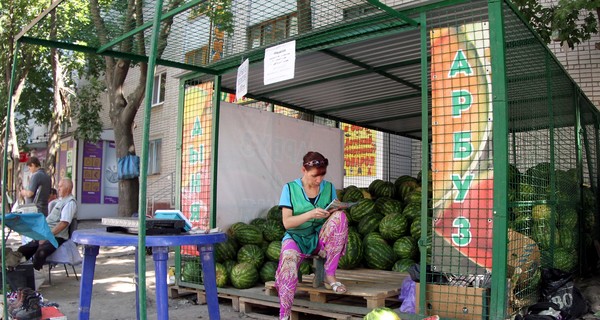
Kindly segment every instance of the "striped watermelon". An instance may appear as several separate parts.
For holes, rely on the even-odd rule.
[[[412,203],[408,203],[404,209],[403,208],[402,214],[412,221],[413,220],[417,217],[421,217],[421,203],[419,202],[414,202]]]
[[[365,216],[371,214],[375,212],[375,208],[374,201],[370,199],[366,199],[362,198],[364,199],[359,200],[357,204],[350,208],[349,212],[348,212],[347,216],[351,222],[358,222]]]
[[[269,242],[282,239],[285,233],[285,229],[283,225],[282,221],[274,220],[270,219],[268,220],[267,220],[263,226],[262,230],[263,238],[267,241]]]
[[[282,213],[281,208],[277,205],[270,208],[267,213],[267,219],[272,220],[282,221]]]
[[[388,215],[394,213],[401,213],[402,211],[402,204],[403,203],[398,200],[388,197],[380,197],[375,200],[375,206],[376,212],[380,213],[384,215]]]
[[[346,188],[342,199],[343,202],[354,202],[359,201],[359,200],[364,198],[363,194],[359,188],[355,186],[351,185]]]
[[[229,276],[226,268],[223,264],[219,263],[215,263],[215,267],[216,283],[217,287],[222,288],[227,286],[229,282]],[[202,278],[203,276],[205,274],[202,274]],[[204,280],[202,280],[203,282],[204,284]]]
[[[363,259],[363,248],[362,244],[361,235],[357,232],[349,231],[348,236],[348,240],[346,246],[346,251],[345,255],[340,258],[339,262],[338,267],[342,269],[352,269],[358,267]]]
[[[258,217],[260,218],[256,218],[251,221],[250,222],[249,224],[257,227],[262,230],[262,228],[266,222],[267,220],[268,219]]]
[[[390,270],[396,260],[395,255],[391,246],[383,239],[379,233],[373,232],[365,236],[363,240],[363,247],[365,258],[364,258],[366,263],[369,268],[383,270]]]
[[[394,252],[398,258],[403,259],[412,259],[417,257],[419,250],[416,240],[409,236],[404,236],[395,241],[392,247]]]
[[[379,224],[382,219],[384,216],[381,214],[377,213],[373,213],[365,216],[361,219],[357,226],[357,229],[360,234],[364,236],[365,235],[371,232],[377,232],[379,228]]]
[[[261,244],[263,241],[263,236],[262,232],[258,227],[251,225],[242,225],[237,227],[233,235],[236,240],[242,245],[249,244]]]
[[[239,228],[245,226],[246,224],[247,223],[240,222],[236,222],[231,225],[227,231],[228,236],[235,238],[235,234]]]
[[[375,179],[370,183],[368,187],[368,191],[371,195],[375,197],[376,195],[376,191],[384,182],[384,180],[380,179]]]
[[[392,271],[401,272],[408,272],[408,271],[415,263],[415,261],[411,259],[401,259],[397,261],[393,264]]]
[[[408,203],[421,203],[422,195],[422,191],[421,187],[417,187],[408,193],[405,199],[405,202]]]
[[[243,262],[249,263],[253,265],[257,270],[263,264],[265,256],[262,249],[257,245],[252,244],[248,244],[241,247],[238,252],[237,257],[238,262],[242,263]]]
[[[214,244],[214,256],[216,262],[223,262],[227,260],[232,260],[236,258],[238,249],[238,245],[236,241],[231,237],[227,237],[226,241]]]
[[[231,271],[233,267],[234,266],[238,263],[237,260],[226,260],[226,261],[222,263],[227,271],[228,279],[231,279]]]
[[[385,197],[386,197],[390,198],[394,196],[395,189],[393,183],[388,181],[382,181],[373,186],[373,190],[372,192],[370,187],[369,190],[371,194],[374,198]]]
[[[385,216],[380,222],[379,227],[379,231],[383,239],[394,241],[404,235],[408,233],[408,221],[407,217],[399,213],[389,215]]]
[[[308,275],[312,273],[312,267],[310,263],[308,261],[304,260],[305,261],[302,261],[299,267],[299,271],[301,275]]]
[[[277,262],[272,261],[268,261],[264,263],[259,272],[260,280],[264,283],[268,281],[274,281],[276,272],[278,266]]]
[[[272,261],[278,261],[279,259],[280,254],[282,245],[281,241],[274,241],[270,242],[265,253],[266,258]]]
[[[245,289],[250,288],[256,285],[259,279],[259,274],[256,267],[249,263],[245,262],[242,262],[237,264],[232,268],[231,273],[231,282],[234,287],[240,289]]]
[[[419,216],[414,218],[410,226],[410,234],[413,238],[417,240],[420,239],[422,233],[421,224],[421,217]],[[432,220],[429,216],[427,219],[427,227],[428,225],[427,231],[429,235],[431,234],[432,230]]]

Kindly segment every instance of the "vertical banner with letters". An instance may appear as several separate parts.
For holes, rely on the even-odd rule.
[[[82,181],[81,203],[96,204],[101,203],[101,181],[103,146],[103,141],[96,142],[98,143],[85,142],[83,148],[83,154]]]
[[[461,25],[457,27],[436,28],[431,31],[432,142],[433,202],[433,228],[432,265],[436,271],[458,274],[483,274],[492,270],[493,185],[492,150],[491,144],[492,130],[491,69],[489,42],[489,24],[484,22]]]
[[[181,211],[190,221],[193,226],[204,229],[210,228],[211,177],[212,171],[211,161],[212,117],[212,106],[213,82],[187,86],[185,90],[182,135],[181,204]],[[190,254],[196,254],[196,249],[192,247],[184,247],[181,251]]]

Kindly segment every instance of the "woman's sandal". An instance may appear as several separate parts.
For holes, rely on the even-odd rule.
[[[347,292],[347,289],[345,285],[338,281],[336,282],[328,283],[324,283],[325,288],[332,291],[337,294],[342,294]],[[338,289],[342,289],[340,290],[338,292]]]

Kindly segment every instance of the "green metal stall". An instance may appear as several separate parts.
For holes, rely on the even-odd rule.
[[[178,149],[178,208],[199,227],[215,227],[216,217],[219,113],[220,103],[236,93],[237,69],[246,58],[249,62],[246,99],[301,112],[303,119],[334,126],[353,125],[381,133],[387,145],[379,156],[386,158],[381,179],[402,185],[402,175],[394,171],[395,141],[401,138],[412,141],[418,171],[425,173],[420,176],[421,197],[416,214],[409,219],[420,221],[419,251],[420,281],[417,285],[417,315],[402,314],[409,318],[436,314],[446,318],[468,319],[481,318],[504,319],[539,300],[541,268],[553,267],[583,275],[592,273],[598,257],[590,253],[598,236],[598,111],[510,2],[497,0],[481,1],[381,1],[374,0],[252,1],[149,1],[132,21],[120,1],[108,1],[99,13],[111,27],[108,37],[84,42],[74,38],[52,38],[47,32],[50,12],[56,13],[59,24],[69,2],[57,0],[19,35],[19,46],[47,46],[147,64],[139,207],[140,224],[144,223],[146,211],[146,172],[148,136],[151,129],[150,109],[155,65],[162,65],[183,70],[179,92],[178,143],[195,147]],[[265,84],[265,49],[294,41],[295,73],[291,79]],[[182,255],[188,259],[196,254],[183,247],[176,260],[179,275]],[[130,40],[138,35],[148,39],[143,48]],[[141,314],[145,318],[145,290],[140,290]],[[13,70],[18,68],[20,47],[16,49]],[[199,146],[204,147],[203,162],[197,161]],[[145,273],[144,259],[140,259],[139,273]],[[144,232],[140,232],[139,246],[145,245]],[[181,285],[196,286],[177,279]],[[362,185],[373,183],[365,177]],[[139,286],[146,288],[143,276]],[[6,189],[6,166],[3,175]]]

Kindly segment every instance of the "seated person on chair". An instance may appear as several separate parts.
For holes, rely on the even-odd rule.
[[[58,191],[59,199],[51,212],[47,216],[46,220],[60,247],[69,237],[69,225],[76,216],[77,208],[76,200],[72,195],[73,184],[70,179],[64,178],[58,183]],[[34,240],[18,248],[19,252],[28,259],[33,258],[32,260],[34,269],[41,270],[48,257],[57,250],[48,240]]]
[[[309,256],[316,254],[324,258],[325,287],[335,293],[345,293],[348,289],[335,277],[340,257],[344,254],[348,236],[348,222],[344,211],[329,212],[324,209],[332,200],[336,199],[335,186],[330,182],[323,179],[327,171],[328,161],[323,155],[317,152],[308,152],[303,159],[301,169],[303,176],[283,186],[279,205],[282,210],[282,218],[286,233],[282,240],[282,245],[275,283],[280,299],[280,319],[290,319],[294,297],[298,283],[298,269],[301,262]]]

